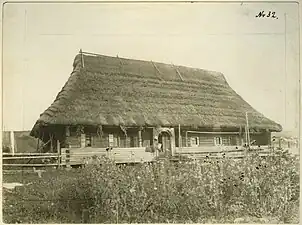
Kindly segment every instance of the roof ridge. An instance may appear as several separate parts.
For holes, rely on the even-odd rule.
[[[178,68],[180,67],[184,68],[197,70],[207,72],[214,76],[222,76],[224,77],[223,73],[214,70],[210,70],[197,67],[189,66],[182,64],[178,64],[163,62],[155,61],[151,59],[152,60],[143,59],[145,60],[134,58],[126,57],[122,57],[118,54],[115,56],[111,55],[107,55],[89,52],[83,51],[77,54],[82,56],[100,57],[113,58],[117,58],[120,60],[128,60],[140,62],[149,63],[151,62],[155,64],[164,65],[173,67],[173,66]]]

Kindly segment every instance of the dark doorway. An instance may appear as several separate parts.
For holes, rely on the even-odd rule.
[[[171,135],[167,132],[163,132],[159,134],[158,138],[158,142],[162,145],[161,147],[161,151],[159,153],[160,156],[164,156],[171,155]]]

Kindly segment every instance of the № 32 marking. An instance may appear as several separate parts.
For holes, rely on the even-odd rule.
[[[265,12],[265,11],[261,11],[254,17],[259,18],[269,18],[278,19],[277,15],[276,17],[276,12],[272,11],[268,11],[268,13]]]

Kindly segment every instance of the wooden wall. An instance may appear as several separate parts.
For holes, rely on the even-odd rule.
[[[139,128],[132,128],[127,130],[127,137],[125,134],[119,127],[116,128],[104,128],[101,136],[97,134],[96,128],[85,129],[86,135],[91,135],[91,146],[88,147],[97,148],[105,148],[110,146],[117,148],[128,148],[139,147]],[[188,132],[186,136],[186,130],[181,129],[181,143],[182,147],[208,147],[220,145],[229,146],[240,146],[244,144],[245,139],[244,134],[241,136],[238,134],[215,134],[193,133],[189,133]],[[270,143],[271,136],[270,132],[265,132],[261,133],[250,133],[251,141],[256,140],[256,143],[253,145],[269,145]],[[71,147],[77,148],[81,147],[81,136],[77,133],[75,127],[70,130],[70,135],[66,137],[66,143]],[[141,131],[142,147],[152,146],[153,142],[153,128],[146,128]],[[175,132],[175,143],[172,143],[179,147],[179,139],[178,130],[176,127]],[[198,145],[192,145],[191,137],[198,139]],[[85,137],[86,136],[82,137],[82,142],[85,141]],[[218,145],[216,138],[219,138]]]
[[[220,137],[220,141],[222,145],[227,146],[239,146],[244,145],[245,141],[245,136],[244,134],[238,135],[240,134],[215,134],[193,133],[187,133],[187,136],[186,134],[186,130],[182,129],[184,130],[181,130],[181,141],[182,147],[191,147],[196,146],[191,144],[191,138],[196,138],[198,139],[197,143],[199,143],[196,147],[200,146],[201,147],[205,147],[216,146],[215,139],[215,137]],[[256,140],[256,143],[253,145],[262,145],[260,146],[266,145],[270,145],[271,141],[271,136],[270,132],[264,132],[260,133],[250,133],[250,139],[251,141]],[[176,141],[176,147],[179,147],[178,134],[178,129],[176,129]]]
[[[91,136],[91,146],[88,147],[96,148],[117,147],[122,148],[139,147],[139,141],[138,132],[139,132],[138,128],[127,129],[127,137],[125,134],[120,128],[108,128],[103,130],[101,136],[97,134],[96,129],[86,129],[84,138],[82,136],[82,142],[85,137]],[[81,136],[77,133],[75,129],[70,129],[70,135],[66,137],[66,142],[70,147],[75,148],[83,147],[81,145]],[[152,145],[152,129],[143,129],[142,132],[142,146],[145,147]]]
[[[136,148],[114,148],[110,151],[106,151],[106,149],[104,148],[71,148],[69,149],[70,153],[69,161],[68,165],[75,165],[91,163],[92,162],[87,161],[87,158],[90,158],[94,156],[99,156],[97,157],[105,156],[113,160],[117,163],[131,163],[144,161],[145,162],[149,162],[154,160],[155,155],[149,152],[145,152],[145,148],[144,147]],[[62,152],[66,152],[66,149],[62,149]],[[66,161],[66,157],[63,162],[65,165]]]
[[[191,133],[187,133],[187,137],[185,132],[184,130],[181,134],[182,142],[182,146],[185,147],[189,147],[193,146],[192,144],[191,137],[194,141],[194,138],[197,139],[197,146],[215,146],[215,137],[219,137],[223,145],[228,146],[236,146],[241,145],[241,139],[239,135],[233,134],[222,134],[224,135],[218,134],[211,134]],[[176,147],[180,146],[179,145],[178,140],[178,134],[176,134]]]

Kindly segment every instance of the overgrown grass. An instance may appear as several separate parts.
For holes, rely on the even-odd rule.
[[[142,164],[134,166],[118,166],[104,158],[101,165],[90,165],[83,169],[68,171],[56,171],[49,174],[44,178],[35,180],[32,185],[21,187],[11,193],[4,193],[4,221],[8,223],[22,222],[27,223],[79,223],[83,222],[94,223],[213,223],[253,222],[258,223],[299,223],[299,161],[295,158],[286,153],[281,153],[277,156],[262,158],[254,154],[243,160],[224,159],[219,161],[212,159],[205,161],[195,161],[174,163],[167,160],[151,164]]]

